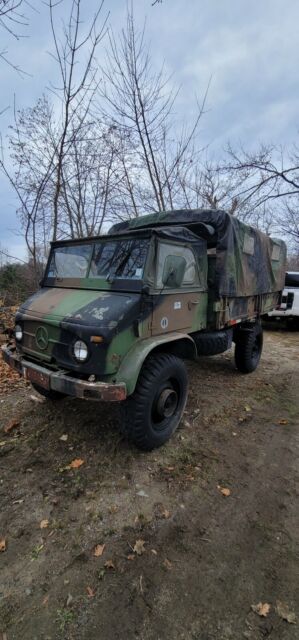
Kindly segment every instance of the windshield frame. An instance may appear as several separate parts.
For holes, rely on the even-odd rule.
[[[51,248],[48,259],[43,278],[41,282],[42,287],[73,288],[103,290],[120,290],[141,291],[145,281],[150,252],[150,246],[152,242],[151,233],[138,233],[131,233],[103,236],[85,239],[78,239],[71,241],[61,241],[51,243]],[[89,276],[84,278],[74,277],[48,277],[49,270],[55,249],[62,247],[84,245],[92,245],[92,249],[87,272],[89,274],[96,245],[103,243],[124,241],[133,239],[140,240],[148,240],[148,246],[144,264],[143,275],[141,278],[129,278],[113,275],[113,278]]]

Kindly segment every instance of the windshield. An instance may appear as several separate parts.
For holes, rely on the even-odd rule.
[[[138,239],[122,239],[110,241],[109,240],[88,244],[81,244],[60,246],[53,249],[48,270],[46,277],[58,279],[71,278],[97,278],[112,279],[116,278],[133,279],[142,279],[143,275],[148,246],[149,243],[147,239]]]

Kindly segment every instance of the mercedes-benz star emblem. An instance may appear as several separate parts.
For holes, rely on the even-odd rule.
[[[36,332],[35,337],[36,342],[39,348],[39,349],[43,350],[47,349],[49,341],[48,333],[45,327],[39,327]]]

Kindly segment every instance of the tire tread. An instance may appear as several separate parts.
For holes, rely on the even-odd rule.
[[[128,440],[134,443],[139,449],[148,451],[162,444],[167,440],[169,436],[164,440],[161,432],[160,441],[157,436],[153,437],[145,428],[144,406],[148,397],[152,392],[153,386],[157,379],[166,368],[176,366],[180,372],[184,379],[185,387],[185,397],[187,394],[187,376],[185,366],[181,360],[172,354],[160,353],[159,354],[148,357],[143,366],[134,392],[122,405],[122,431]],[[183,408],[185,407],[186,396],[183,403]]]

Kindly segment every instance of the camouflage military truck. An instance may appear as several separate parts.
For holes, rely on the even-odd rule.
[[[4,360],[26,377],[40,394],[56,401],[66,395],[92,400],[119,401],[122,412],[121,424],[126,435],[141,449],[150,450],[163,444],[178,426],[186,403],[188,384],[184,359],[200,360],[200,355],[213,355],[226,351],[235,342],[235,363],[241,374],[255,371],[260,359],[263,341],[260,317],[277,306],[284,285],[286,249],[282,241],[272,239],[221,210],[180,210],[145,216],[114,225],[106,236],[52,243],[49,259],[40,290],[23,304],[16,314],[15,344],[3,348]]]

